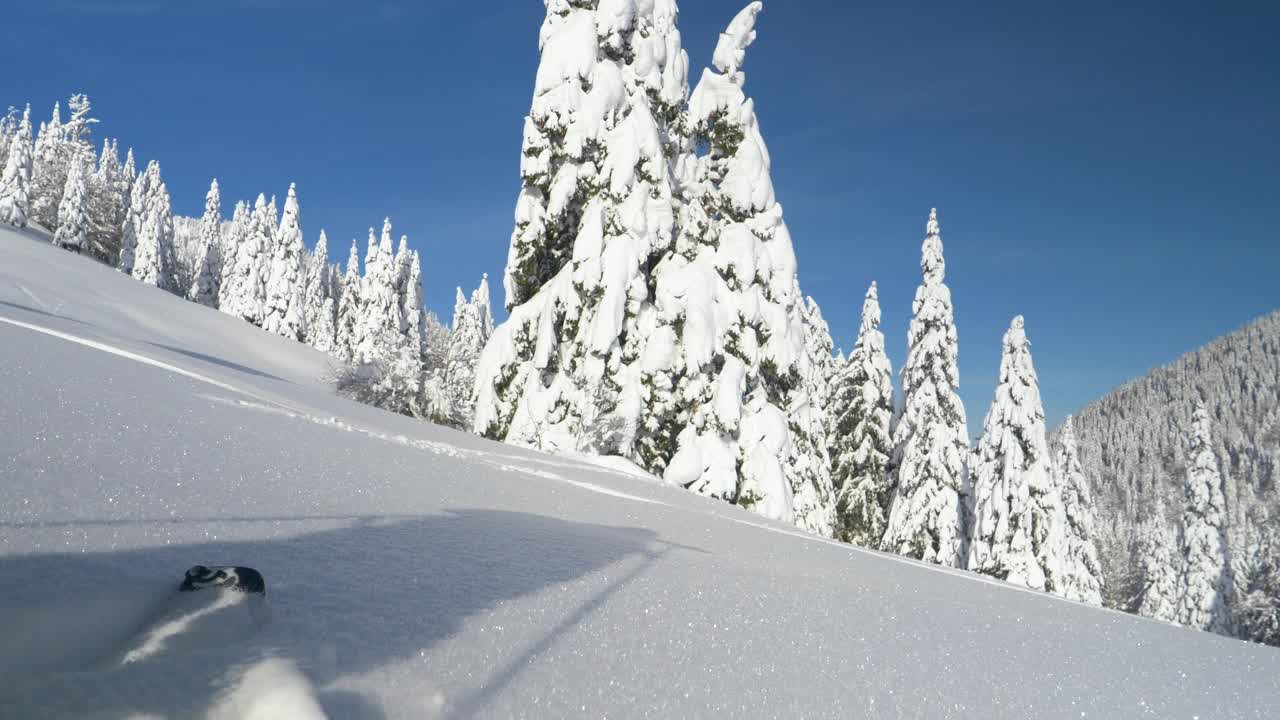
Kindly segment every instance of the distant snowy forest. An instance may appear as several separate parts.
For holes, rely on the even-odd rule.
[[[742,70],[762,4],[751,2],[719,37],[712,62],[691,90],[674,0],[602,3],[547,0],[533,97],[520,152],[522,184],[503,282],[509,318],[494,328],[487,277],[468,297],[459,287],[452,324],[447,327],[423,307],[419,257],[387,222],[369,233],[362,264],[354,239],[344,267],[331,261],[325,232],[307,249],[298,192],[237,202],[227,218],[217,180],[211,182],[202,218],[176,217],[157,161],[138,171],[132,149],[121,159],[115,139],[95,151],[90,100],[76,94],[33,133],[29,106],[0,120],[0,222],[44,228],[54,244],[92,257],[132,277],[333,355],[337,392],[386,409],[545,451],[619,455],[660,479],[827,537],[999,578],[1023,587],[1280,646],[1280,537],[1275,477],[1280,455],[1280,314],[1274,314],[1096,402],[1048,435],[1024,318],[1014,317],[1003,340],[999,383],[975,447],[958,391],[958,341],[937,213],[927,218],[906,358],[896,398],[875,283],[867,290],[858,338],[848,357],[837,356],[819,305],[801,292],[795,253],[770,176],[771,161]]]

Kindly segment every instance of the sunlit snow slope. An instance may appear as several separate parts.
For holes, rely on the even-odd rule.
[[[811,537],[627,471],[526,452],[350,403],[329,394],[325,356],[158,291],[25,234],[0,229],[0,718],[164,717],[365,718],[473,717],[736,717],[1213,718],[1272,717],[1280,703],[1280,651],[1091,608]],[[261,632],[246,635],[234,624],[123,666],[116,660],[194,564],[251,564],[266,575],[270,618]]]

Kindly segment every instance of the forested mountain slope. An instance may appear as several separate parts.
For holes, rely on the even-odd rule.
[[[1108,604],[1128,608],[1143,590],[1138,529],[1161,506],[1172,526],[1182,506],[1194,406],[1205,401],[1211,421],[1212,443],[1221,472],[1226,499],[1228,531],[1236,580],[1242,583],[1257,557],[1257,546],[1274,527],[1280,502],[1276,489],[1277,466],[1280,462],[1280,314],[1277,310],[1123,386],[1085,407],[1074,419],[1080,457],[1096,498]]]

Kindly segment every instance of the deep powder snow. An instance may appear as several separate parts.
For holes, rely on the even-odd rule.
[[[530,452],[356,405],[330,394],[326,356],[57,249],[41,236],[0,229],[0,452],[0,717],[83,718],[149,717],[374,718],[561,716],[668,717],[1269,717],[1280,704],[1280,651],[1073,603],[990,580],[826,541],[619,467]],[[117,659],[164,608],[186,569],[194,564],[255,566],[267,577],[270,619],[257,631],[232,622],[121,665]]]

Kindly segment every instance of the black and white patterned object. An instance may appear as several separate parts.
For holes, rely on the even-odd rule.
[[[209,567],[197,565],[187,571],[179,590],[183,592],[189,592],[212,587],[230,588],[250,593],[265,594],[265,582],[263,576],[253,568],[236,566],[220,567]]]

